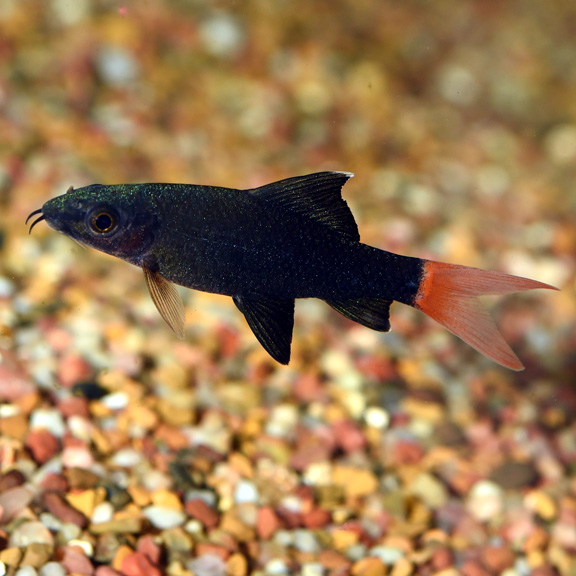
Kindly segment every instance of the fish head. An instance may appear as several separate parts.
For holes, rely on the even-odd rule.
[[[148,251],[154,240],[154,234],[157,224],[154,208],[141,186],[135,185],[108,186],[95,184],[86,187],[75,189],[71,188],[64,194],[47,201],[40,210],[30,215],[41,213],[40,217],[32,223],[31,229],[43,218],[50,227],[80,243],[111,255],[136,263]]]

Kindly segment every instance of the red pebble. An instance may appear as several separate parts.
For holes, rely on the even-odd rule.
[[[448,568],[452,566],[454,561],[453,554],[451,550],[444,547],[439,548],[435,549],[432,555],[431,562],[434,571],[440,571]]]
[[[495,546],[488,546],[483,549],[481,556],[483,564],[491,571],[499,574],[508,568],[513,567],[516,557],[514,552],[508,548]]]
[[[230,555],[229,551],[223,547],[206,542],[199,542],[196,546],[196,556],[211,555],[219,556],[222,560],[226,561]]]
[[[145,535],[139,539],[137,546],[137,551],[145,555],[153,564],[158,565],[160,562],[162,551],[159,545],[155,541],[153,536],[149,535]]]
[[[416,464],[421,461],[424,455],[424,450],[422,446],[414,442],[399,440],[394,448],[394,460],[397,465],[412,464]]]
[[[91,562],[77,546],[68,546],[63,548],[62,557],[60,562],[69,574],[80,574],[88,576],[92,576],[94,573],[94,568]]]
[[[462,566],[460,571],[463,576],[492,576],[490,572],[485,569],[480,563],[473,561],[466,561]]]
[[[61,400],[58,404],[58,409],[65,418],[72,416],[80,416],[86,418],[90,418],[89,403],[87,398],[74,396]]]
[[[139,552],[133,552],[123,558],[121,566],[121,571],[124,576],[162,576],[162,572],[155,566],[152,563],[147,556]]]
[[[59,474],[54,473],[50,473],[42,480],[41,484],[42,488],[46,491],[62,492],[66,492],[69,486],[67,481],[65,477]]]
[[[95,576],[122,576],[122,574],[120,573],[108,566],[101,566],[97,568],[95,572]]]
[[[60,449],[60,443],[58,439],[53,436],[50,432],[44,429],[33,429],[28,432],[26,439],[25,444],[35,461],[40,464],[44,464],[45,463],[57,454]]]
[[[263,507],[258,510],[257,521],[257,532],[260,539],[267,540],[279,529],[280,525],[279,519],[271,507]]]
[[[217,512],[200,499],[193,499],[185,503],[185,511],[192,517],[200,521],[209,531],[219,524],[219,516]]]
[[[43,502],[46,508],[57,518],[63,522],[69,522],[74,524],[84,529],[88,524],[88,519],[79,511],[72,507],[58,492],[45,492],[43,496]]]
[[[57,372],[57,376],[60,383],[64,388],[69,388],[81,381],[90,379],[93,375],[92,368],[81,356],[71,353],[62,357]]]
[[[324,527],[331,522],[332,517],[330,512],[326,510],[320,508],[316,508],[303,515],[303,522],[305,527],[309,529],[316,529]]]
[[[338,445],[347,453],[360,451],[366,446],[366,439],[363,433],[356,425],[349,421],[345,420],[342,420],[335,423],[332,428]]]

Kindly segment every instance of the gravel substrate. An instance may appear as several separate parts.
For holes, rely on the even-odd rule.
[[[82,0],[0,0],[0,574],[23,576],[210,576],[229,575],[478,576],[576,576],[576,212],[575,3],[411,2],[137,2]],[[28,237],[25,216],[71,184],[170,181],[249,188],[283,177],[326,169],[353,170],[357,175],[343,189],[365,242],[400,253],[501,270],[555,284],[563,291],[517,295],[487,303],[527,370],[515,374],[488,361],[429,320],[399,304],[392,306],[392,333],[378,334],[343,319],[319,301],[297,302],[292,364],[279,367],[261,348],[228,298],[184,291],[188,315],[185,341],[177,340],[161,320],[147,294],[140,270],[80,247],[40,223]]]

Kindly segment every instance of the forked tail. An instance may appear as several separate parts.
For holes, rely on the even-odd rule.
[[[489,313],[485,310],[477,297],[483,295],[498,295],[541,288],[557,290],[552,286],[533,280],[480,269],[426,260],[424,264],[422,277],[418,291],[414,300],[413,306],[428,315],[481,353],[498,363],[513,370],[523,370],[523,365],[502,336]]]

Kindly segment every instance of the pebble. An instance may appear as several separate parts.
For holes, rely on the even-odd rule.
[[[91,561],[76,547],[66,546],[61,550],[62,556],[60,561],[69,574],[81,574],[87,576],[92,576],[94,573],[94,568]]]
[[[34,492],[29,488],[22,486],[17,486],[6,490],[0,494],[0,505],[1,513],[0,520],[2,524],[8,523],[27,507],[32,501],[34,497]]]
[[[220,556],[212,554],[207,554],[186,562],[186,568],[196,576],[226,576],[227,567],[225,561]]]
[[[60,448],[60,443],[56,437],[51,434],[48,430],[42,429],[32,429],[28,434],[25,442],[26,446],[30,451],[34,460],[40,464],[42,464],[48,461],[58,453]]]
[[[558,510],[554,499],[546,493],[540,490],[534,490],[526,495],[524,499],[525,506],[536,513],[541,518],[546,521],[552,521],[557,515]]]
[[[507,461],[492,471],[491,479],[505,489],[518,489],[533,485],[537,482],[539,475],[534,465],[530,462]]]
[[[319,552],[321,548],[317,539],[315,535],[309,530],[298,529],[294,531],[293,540],[293,546],[300,551],[315,554]]]
[[[368,470],[341,465],[333,466],[333,471],[332,476],[334,484],[343,486],[346,492],[349,497],[361,497],[373,493],[378,488],[378,481],[372,472]]]
[[[264,571],[266,575],[272,576],[288,574],[291,573],[285,561],[280,559],[272,559],[267,562],[264,568]]]
[[[97,524],[105,522],[110,522],[113,518],[114,513],[114,509],[113,505],[109,502],[102,502],[94,507],[92,514],[90,519],[93,524]]]
[[[29,423],[30,430],[40,429],[44,429],[57,438],[62,438],[66,430],[66,426],[59,410],[55,409],[41,408],[34,410],[30,416]]]
[[[496,483],[486,480],[481,480],[474,484],[468,495],[466,506],[468,510],[476,520],[483,521],[488,521],[501,513],[504,505],[504,494],[501,487]]]
[[[38,574],[35,568],[31,566],[23,566],[17,570],[15,574],[15,576],[38,576]]]
[[[53,562],[48,562],[39,568],[39,576],[65,576],[66,572],[65,568],[58,562],[51,561]]]
[[[143,459],[142,453],[134,449],[129,448],[125,448],[115,453],[110,460],[110,463],[115,466],[125,468],[132,468],[138,465]]]
[[[441,507],[447,502],[449,494],[447,488],[436,478],[428,473],[422,472],[413,480],[408,489],[409,493],[419,498],[431,509],[435,510]]]
[[[22,565],[29,565],[35,567],[43,567],[50,559],[53,552],[53,547],[49,544],[43,544],[35,542],[26,547],[22,561]]]
[[[163,572],[151,562],[147,556],[139,552],[132,552],[124,557],[121,564],[121,573],[125,576],[163,576]]]
[[[200,499],[193,499],[186,502],[185,507],[186,513],[192,517],[198,520],[209,530],[215,528],[219,522],[219,513],[202,500]]]
[[[393,565],[397,562],[405,557],[405,553],[402,549],[394,547],[388,546],[375,546],[369,550],[369,555],[378,558],[381,562],[387,565]]]
[[[159,506],[152,505],[145,508],[142,511],[145,517],[151,522],[154,527],[161,529],[167,529],[182,525],[186,519],[186,515],[181,511]]]
[[[82,528],[86,527],[88,523],[86,516],[72,506],[59,494],[55,492],[45,492],[42,499],[45,507],[57,518],[63,522],[70,523]]]
[[[9,542],[10,546],[25,547],[33,543],[54,545],[54,539],[52,533],[44,526],[42,522],[36,521],[28,521],[19,525],[13,529],[9,537]]]
[[[237,504],[248,503],[252,503],[257,502],[259,498],[259,494],[257,489],[253,482],[246,480],[240,480],[236,485],[234,496],[234,500]]]

